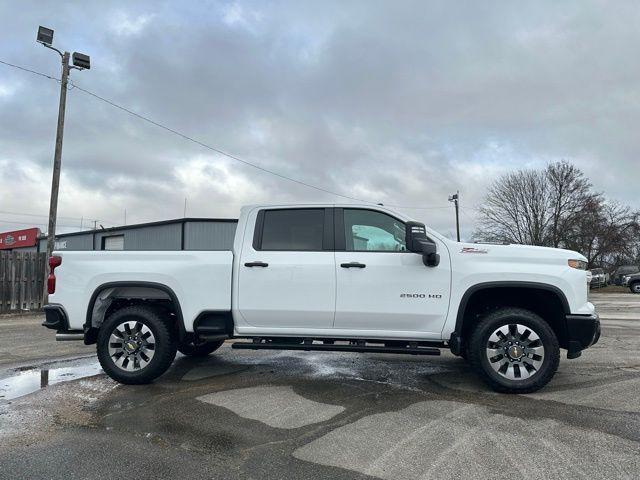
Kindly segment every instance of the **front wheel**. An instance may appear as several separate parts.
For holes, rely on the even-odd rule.
[[[629,288],[632,293],[640,294],[640,282],[635,282],[631,284]]]
[[[560,355],[557,337],[549,325],[538,315],[528,310],[517,308],[504,308],[488,314],[478,325],[471,335],[469,346],[469,360],[487,384],[497,391],[505,393],[530,393],[538,390],[549,382],[558,368]]]
[[[175,338],[166,323],[151,309],[140,306],[129,306],[116,311],[105,320],[100,329],[97,341],[97,352],[99,361],[105,373],[118,382],[126,384],[144,384],[152,381],[164,373],[174,360],[176,353],[176,343]]]

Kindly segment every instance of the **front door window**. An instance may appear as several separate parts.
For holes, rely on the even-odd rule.
[[[401,252],[406,251],[406,235],[404,223],[384,213],[375,211],[359,209],[344,209],[344,216],[346,251],[360,251]]]

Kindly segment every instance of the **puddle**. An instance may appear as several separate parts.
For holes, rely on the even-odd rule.
[[[11,400],[34,392],[52,385],[81,378],[87,377],[102,373],[99,363],[95,362],[88,365],[61,367],[54,367],[50,366],[25,370],[11,377],[0,379],[0,401],[5,400]]]

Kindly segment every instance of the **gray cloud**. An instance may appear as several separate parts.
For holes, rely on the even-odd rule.
[[[391,204],[438,207],[426,210],[406,210],[447,234],[453,231],[453,214],[446,196],[459,188],[464,206],[473,207],[481,201],[485,186],[499,174],[512,169],[566,159],[583,168],[599,190],[637,207],[640,170],[636,167],[640,141],[634,127],[640,120],[640,65],[635,62],[640,9],[635,2],[537,2],[529,4],[506,2],[213,2],[193,4],[149,1],[48,4],[24,2],[0,5],[0,18],[8,18],[0,58],[57,75],[56,57],[33,42],[38,23],[56,29],[56,44],[92,55],[92,70],[72,73],[73,82],[191,136],[265,167],[343,194]],[[243,166],[143,122],[75,90],[69,90],[60,215],[120,220],[126,207],[130,222],[181,216],[185,195],[191,215],[234,216],[242,203],[338,199]],[[57,83],[0,65],[0,210],[46,214],[57,105]],[[0,214],[0,230],[12,227],[4,221],[26,222],[34,218]],[[474,210],[465,210],[462,219],[464,232],[472,231]]]

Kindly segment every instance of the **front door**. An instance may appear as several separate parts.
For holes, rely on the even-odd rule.
[[[238,268],[239,274],[238,309],[246,322],[251,326],[275,328],[331,328],[334,320],[336,283],[333,244],[333,210],[329,208],[298,208],[294,209],[263,209],[256,216],[254,238],[245,240]]]
[[[421,332],[423,336],[439,338],[447,315],[450,289],[450,269],[446,247],[436,240],[441,256],[441,263],[436,267],[427,267],[423,264],[422,255],[406,251],[405,224],[392,216],[379,211],[354,208],[335,209],[336,223],[336,268],[337,288],[335,328],[354,330],[369,330],[379,332]]]

